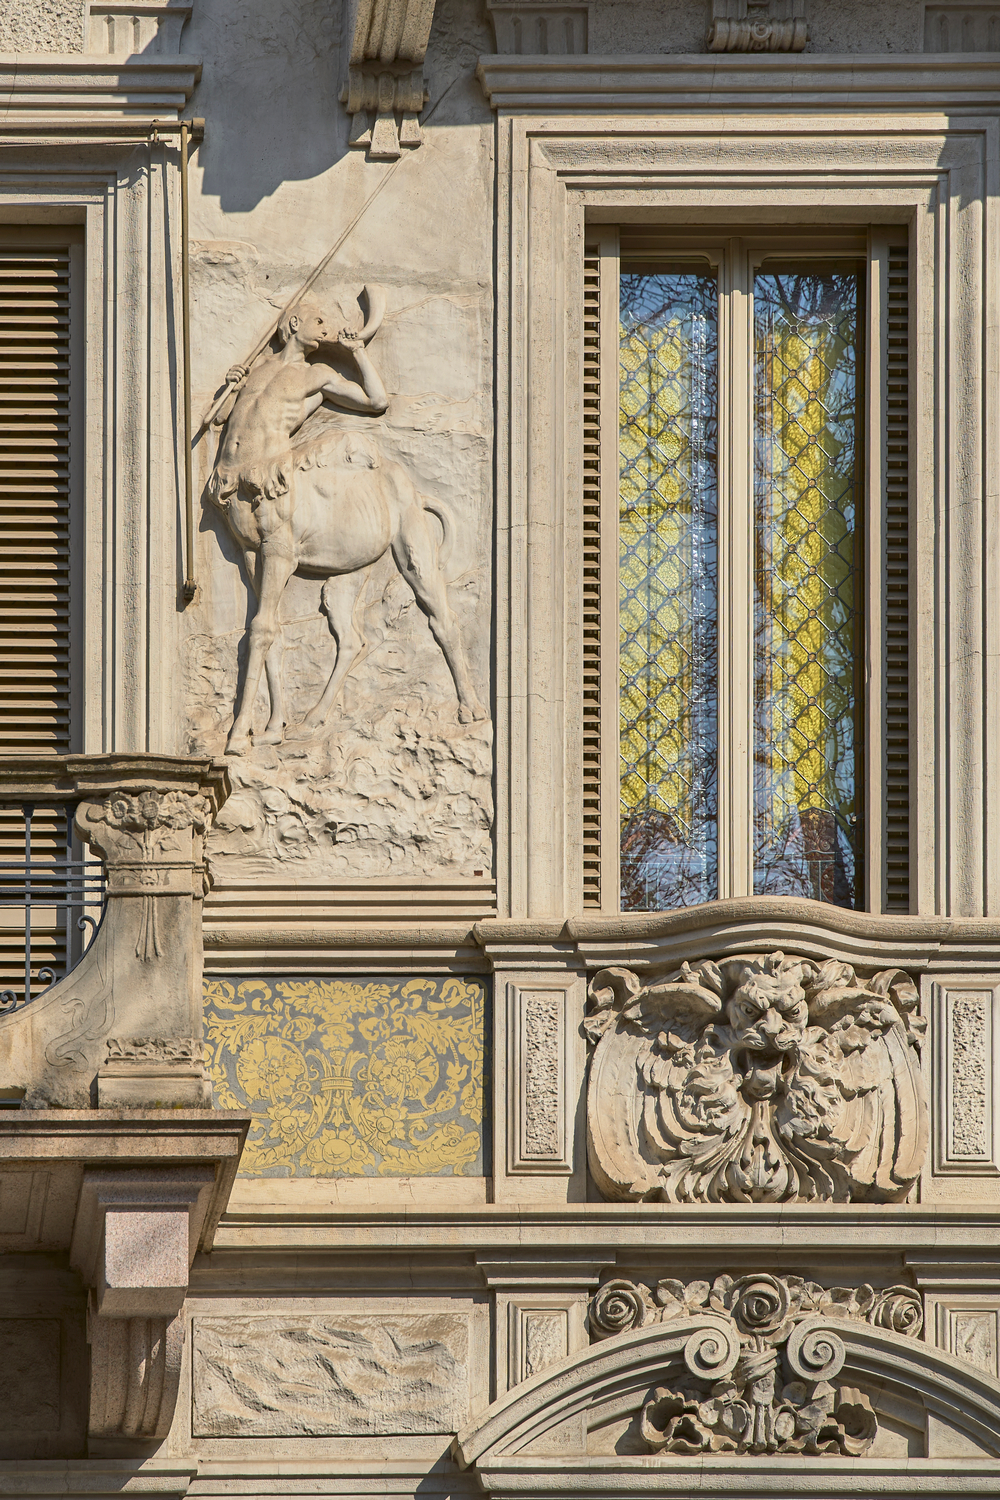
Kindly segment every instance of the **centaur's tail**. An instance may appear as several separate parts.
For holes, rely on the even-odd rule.
[[[445,568],[454,534],[454,528],[452,518],[439,502],[421,494],[420,499],[423,509],[437,518],[441,524],[443,536],[439,554],[439,566]]]

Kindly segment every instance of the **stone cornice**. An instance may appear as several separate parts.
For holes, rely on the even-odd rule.
[[[214,1252],[368,1252],[385,1251],[409,1254],[462,1245],[467,1252],[504,1249],[524,1251],[573,1245],[576,1251],[604,1252],[613,1264],[615,1251],[670,1248],[672,1252],[731,1256],[734,1244],[746,1255],[778,1251],[814,1251],[820,1246],[856,1244],[859,1233],[868,1252],[961,1249],[1000,1245],[1000,1210],[961,1206],[820,1204],[694,1205],[587,1203],[555,1207],[520,1204],[432,1210],[415,1206],[320,1215],[283,1212],[231,1213],[223,1217],[214,1239]]]
[[[493,109],[543,114],[555,112],[614,112],[743,109],[773,113],[790,109],[803,112],[859,110],[938,112],[955,108],[1000,108],[1000,58],[997,54],[757,55],[705,53],[652,56],[483,56],[476,74]]]
[[[0,143],[9,135],[20,142],[25,135],[61,138],[94,132],[116,135],[124,128],[134,133],[156,121],[176,122],[190,99],[202,71],[199,59],[180,55],[94,55],[84,54],[0,55]]]

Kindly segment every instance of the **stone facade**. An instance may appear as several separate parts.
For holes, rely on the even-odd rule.
[[[1000,503],[996,492],[1000,5],[949,0],[369,0],[44,0],[0,16],[0,237],[71,231],[87,276],[72,289],[74,545],[73,754],[0,757],[0,806],[63,800],[107,881],[103,921],[67,974],[24,1005],[0,995],[0,1104],[0,1183],[0,1490],[20,1495],[523,1497],[642,1495],[1000,1495],[1000,837]],[[583,874],[596,835],[584,788],[611,785],[618,658],[589,708],[587,506],[617,361],[617,309],[598,274],[628,241],[658,263],[692,265],[697,234],[721,263],[770,243],[866,268],[864,724],[866,895],[852,908],[797,896],[747,894],[748,746],[728,735],[731,799],[719,899],[673,910],[620,910],[616,889],[591,900]],[[893,467],[908,463],[908,910],[891,905],[887,659],[875,647],[892,599],[883,523]],[[719,671],[748,697],[749,641],[739,637]],[[901,366],[909,389],[905,453],[887,411]],[[909,287],[903,355],[892,347],[900,255]],[[744,561],[731,527],[718,546],[736,598]]]

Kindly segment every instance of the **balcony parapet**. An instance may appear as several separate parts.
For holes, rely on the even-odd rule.
[[[209,760],[141,754],[114,754],[97,756],[9,757],[0,761],[0,804],[61,802],[76,805],[75,834],[104,860],[108,903],[98,931],[78,964],[45,992],[0,1020],[0,1098],[24,1092],[24,1108],[89,1108],[211,1107],[211,1090],[203,1061],[201,1001],[202,955],[201,910],[208,882],[203,858],[203,837],[230,790],[226,765]]]

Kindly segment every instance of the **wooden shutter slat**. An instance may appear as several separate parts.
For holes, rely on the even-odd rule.
[[[886,790],[885,833],[886,911],[904,913],[910,911],[909,659],[908,642],[909,620],[909,517],[908,438],[909,432],[908,247],[889,247],[886,382],[886,501],[885,704]]]
[[[582,654],[583,680],[582,728],[583,844],[583,903],[585,908],[601,907],[601,764],[602,740],[601,693],[601,550],[600,433],[600,256],[597,246],[585,246],[584,267],[583,322],[583,501]]]
[[[5,657],[0,672],[0,753],[64,753],[69,751],[69,507],[70,293],[68,248],[24,245],[0,247],[0,561],[0,649]],[[19,820],[0,817],[0,858],[12,856],[6,844],[20,840]]]

